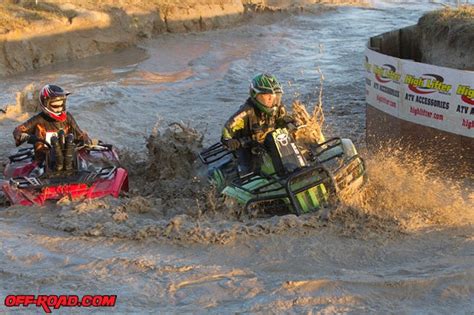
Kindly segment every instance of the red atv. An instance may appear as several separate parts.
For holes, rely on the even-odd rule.
[[[90,199],[108,196],[118,197],[120,193],[128,191],[128,172],[120,166],[119,158],[112,145],[104,144],[100,142],[95,145],[82,145],[76,148],[75,153],[73,170],[57,172],[50,168],[48,158],[42,167],[34,158],[34,151],[33,147],[20,149],[16,154],[9,156],[9,160],[4,169],[4,180],[2,184],[2,189],[7,201],[13,205],[44,205],[47,200],[59,200],[68,196],[71,200]],[[51,149],[50,143],[35,137],[28,141],[29,143],[42,142]]]

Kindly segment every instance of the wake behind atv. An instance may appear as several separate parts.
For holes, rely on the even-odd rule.
[[[3,193],[10,204],[27,205],[43,205],[49,200],[59,200],[67,196],[72,200],[100,198],[106,196],[118,197],[122,191],[128,191],[128,172],[120,166],[118,155],[111,145],[100,143],[96,145],[85,145],[76,149],[75,156],[74,169],[68,172],[55,172],[49,168],[47,161],[44,169],[44,173],[40,175],[31,171],[38,168],[38,163],[34,159],[34,147],[20,149],[16,154],[8,157],[9,160],[4,169],[4,182],[2,186]]]
[[[245,207],[246,211],[254,207],[260,207],[267,211],[274,213],[293,213],[298,215],[316,211],[329,204],[337,201],[339,194],[345,191],[355,191],[362,186],[365,181],[365,165],[350,139],[334,138],[320,144],[297,144],[286,128],[280,128],[267,135],[263,146],[250,141],[248,145],[253,146],[260,159],[260,164],[256,171],[246,175],[239,174],[236,156],[219,142],[200,153],[200,160],[208,166],[208,176],[211,183],[222,194],[235,200]]]

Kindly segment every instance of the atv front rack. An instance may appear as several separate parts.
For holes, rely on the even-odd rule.
[[[41,189],[45,187],[54,186],[62,186],[72,184],[77,184],[81,183],[86,184],[90,184],[99,178],[103,179],[107,179],[115,173],[117,167],[113,166],[109,166],[100,169],[96,172],[83,171],[75,173],[70,176],[66,177],[62,176],[36,177],[21,177],[11,178],[9,181],[12,186],[21,189]]]
[[[32,159],[34,156],[34,147],[26,147],[28,148],[23,148],[19,149],[17,153],[12,155],[8,156],[10,163],[19,162],[28,159]],[[84,148],[89,151],[111,151],[113,147],[113,146],[109,144],[99,143],[98,145],[94,145],[88,146],[87,145],[81,146],[76,147],[76,151],[80,150],[80,149]]]
[[[11,164],[12,163],[17,162],[25,160],[29,158],[33,158],[34,156],[34,151],[33,147],[28,147],[30,148],[20,148],[22,149],[18,150],[18,153],[8,156],[8,158]]]
[[[349,158],[344,158],[343,162],[339,165],[335,164],[333,167],[326,165],[334,181],[336,189],[336,192],[343,190],[347,187],[351,186],[354,182],[361,178],[361,184],[366,181],[365,161],[357,154],[355,150]],[[313,161],[322,164],[343,157],[345,154],[344,149],[341,148],[340,152],[332,152],[333,154],[328,157],[323,156],[329,151],[343,146],[343,140],[340,138],[332,138],[312,148],[315,152],[311,151]]]
[[[334,181],[336,182],[337,192],[345,189],[345,188],[350,186],[356,181],[360,178],[362,178],[362,183],[366,182],[366,172],[365,163],[363,159],[358,155],[351,156],[351,158],[347,160],[345,165],[342,165],[333,172]]]
[[[323,163],[328,161],[337,157],[341,157],[344,153],[342,149],[340,153],[339,153],[328,158],[327,159],[319,160],[318,157],[322,156],[324,153],[341,145],[342,143],[342,139],[338,137],[336,137],[328,140],[322,143],[316,145],[316,150],[320,148],[322,148],[321,150],[316,153],[315,153],[311,151],[314,156],[313,157],[314,160],[320,162],[318,163]]]
[[[305,168],[298,172],[293,174],[287,179],[286,186],[286,190],[289,197],[292,205],[297,215],[300,215],[304,212],[309,212],[304,210],[301,205],[301,202],[297,199],[297,195],[312,188],[315,188],[323,184],[325,188],[329,190],[330,192],[326,199],[321,202],[328,202],[329,196],[334,195],[335,191],[335,185],[333,179],[330,175],[327,170],[320,166],[313,166],[311,167]],[[311,182],[311,181],[307,184],[297,188],[293,189],[291,185],[307,176],[314,176],[314,172],[317,172],[321,179],[315,182]],[[315,209],[308,209],[311,211],[318,210],[319,208]],[[320,175],[324,174],[324,176]]]
[[[199,153],[199,157],[202,163],[206,165],[207,165],[219,160],[224,157],[230,154],[232,154],[232,152],[227,149],[221,142],[219,142],[215,144]]]
[[[329,197],[336,190],[333,179],[328,171],[321,166],[316,165],[303,168],[287,177],[281,178],[276,177],[276,174],[264,175],[257,175],[250,178],[234,181],[231,185],[249,194],[257,196],[248,200],[245,205],[245,210],[249,211],[250,207],[258,203],[275,201],[285,199],[287,199],[290,207],[294,210],[297,215],[304,213],[318,210],[322,203],[327,202]],[[320,196],[322,200],[311,200],[315,206],[311,207],[307,202],[305,207],[302,205],[301,194],[314,188],[319,189],[320,185],[324,185],[324,189],[329,190],[327,194],[321,193],[325,196]],[[266,183],[253,189],[248,189],[243,186],[259,180],[265,180]],[[317,199],[313,195],[312,199]]]

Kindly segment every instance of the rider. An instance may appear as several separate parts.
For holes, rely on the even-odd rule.
[[[222,143],[230,150],[236,152],[239,168],[239,173],[242,177],[250,173],[256,169],[258,160],[252,153],[252,149],[245,146],[245,142],[249,140],[255,141],[259,143],[263,143],[266,135],[270,132],[277,128],[284,127],[293,120],[287,113],[285,107],[281,102],[281,98],[283,91],[281,85],[273,75],[264,73],[257,75],[252,79],[249,92],[250,96],[237,112],[231,116],[224,126],[221,139]]]
[[[39,97],[40,105],[42,111],[14,129],[13,134],[17,146],[29,140],[34,136],[39,140],[47,141],[51,145],[55,162],[54,163],[54,171],[66,170],[67,171],[73,169],[73,155],[75,146],[74,142],[82,141],[87,143],[89,140],[87,134],[80,129],[70,112],[66,112],[66,105],[67,97],[70,93],[57,85],[47,84],[40,90]],[[41,165],[49,155],[50,150],[43,142],[35,141],[35,159]]]

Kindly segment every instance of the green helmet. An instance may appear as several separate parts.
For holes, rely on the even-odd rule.
[[[269,108],[260,103],[255,97],[259,94],[279,94],[277,105],[281,99],[281,95],[283,92],[281,85],[278,81],[273,75],[267,74],[259,74],[253,78],[250,85],[250,89],[249,93],[251,98],[254,102],[259,110],[269,115],[271,115],[275,112],[275,108]]]

